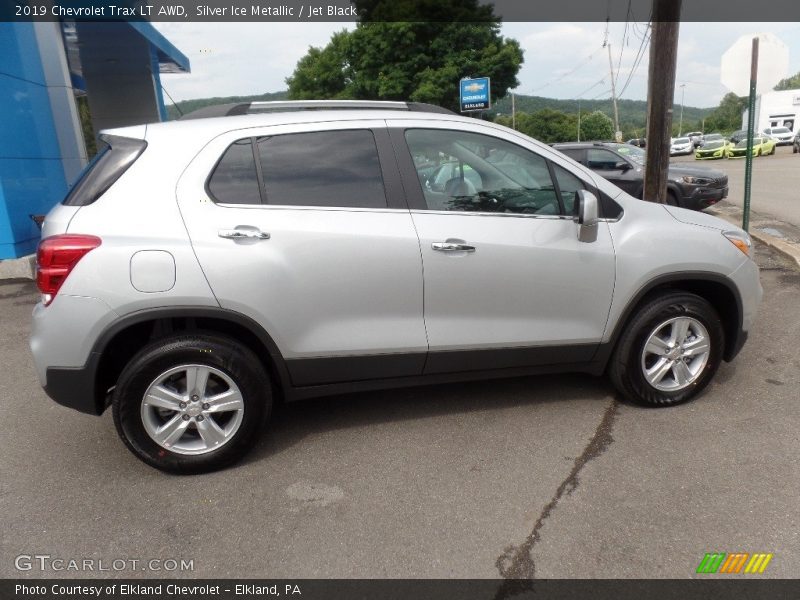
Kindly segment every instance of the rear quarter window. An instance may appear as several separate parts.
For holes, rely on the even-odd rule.
[[[93,203],[105,193],[139,157],[148,145],[144,140],[114,136],[104,136],[99,137],[106,145],[92,160],[80,175],[61,204],[68,206],[85,206]]]

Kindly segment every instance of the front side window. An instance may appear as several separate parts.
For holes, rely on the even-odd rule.
[[[279,135],[257,138],[258,154],[260,158],[266,203],[272,205],[371,208],[385,208],[387,204],[376,144],[372,133],[367,130],[343,130]]]
[[[404,132],[422,187],[428,210],[556,215],[563,214],[563,209],[546,160],[542,157],[506,141],[488,136],[465,132],[431,129],[411,129]]]
[[[557,165],[553,164],[553,172],[557,182],[562,201],[566,214],[573,214],[575,207],[575,199],[578,191],[587,189],[584,183],[570,172]]]

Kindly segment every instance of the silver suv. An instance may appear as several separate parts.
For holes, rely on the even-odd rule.
[[[732,360],[746,341],[762,292],[747,233],[707,214],[637,200],[556,150],[510,129],[413,103],[310,102],[216,107],[197,116],[227,115],[106,131],[104,150],[45,221],[38,256],[38,285],[43,297],[34,310],[31,347],[42,386],[55,402],[98,416],[110,405],[119,435],[136,457],[166,472],[202,472],[231,464],[247,452],[277,399],[287,401],[349,391],[552,372],[607,373],[624,398],[649,406],[667,406],[690,400],[709,383],[722,360]]]

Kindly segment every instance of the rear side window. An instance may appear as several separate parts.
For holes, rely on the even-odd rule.
[[[217,202],[236,204],[260,204],[261,200],[255,160],[250,138],[234,142],[228,149],[218,163],[208,184],[208,190]]]
[[[266,203],[272,205],[371,208],[385,208],[387,204],[376,145],[372,133],[367,130],[344,130],[280,135],[260,138],[256,141],[260,158]]]
[[[368,130],[340,130],[267,136],[238,140],[229,147],[218,163],[208,182],[208,192],[218,203],[255,204],[264,203],[269,205],[368,208],[387,208],[387,202],[377,149],[373,133]]]
[[[145,149],[147,144],[144,140],[105,135],[100,138],[106,145],[86,167],[61,204],[69,206],[85,206],[93,203],[108,190],[137,159]]]
[[[556,148],[561,152],[566,155],[570,158],[578,162],[584,163],[584,152],[582,149],[564,148]]]

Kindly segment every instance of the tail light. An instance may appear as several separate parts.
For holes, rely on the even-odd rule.
[[[40,242],[37,253],[37,286],[43,296],[42,301],[45,306],[49,305],[75,266],[85,254],[101,245],[101,238],[91,235],[69,234],[50,236]]]

